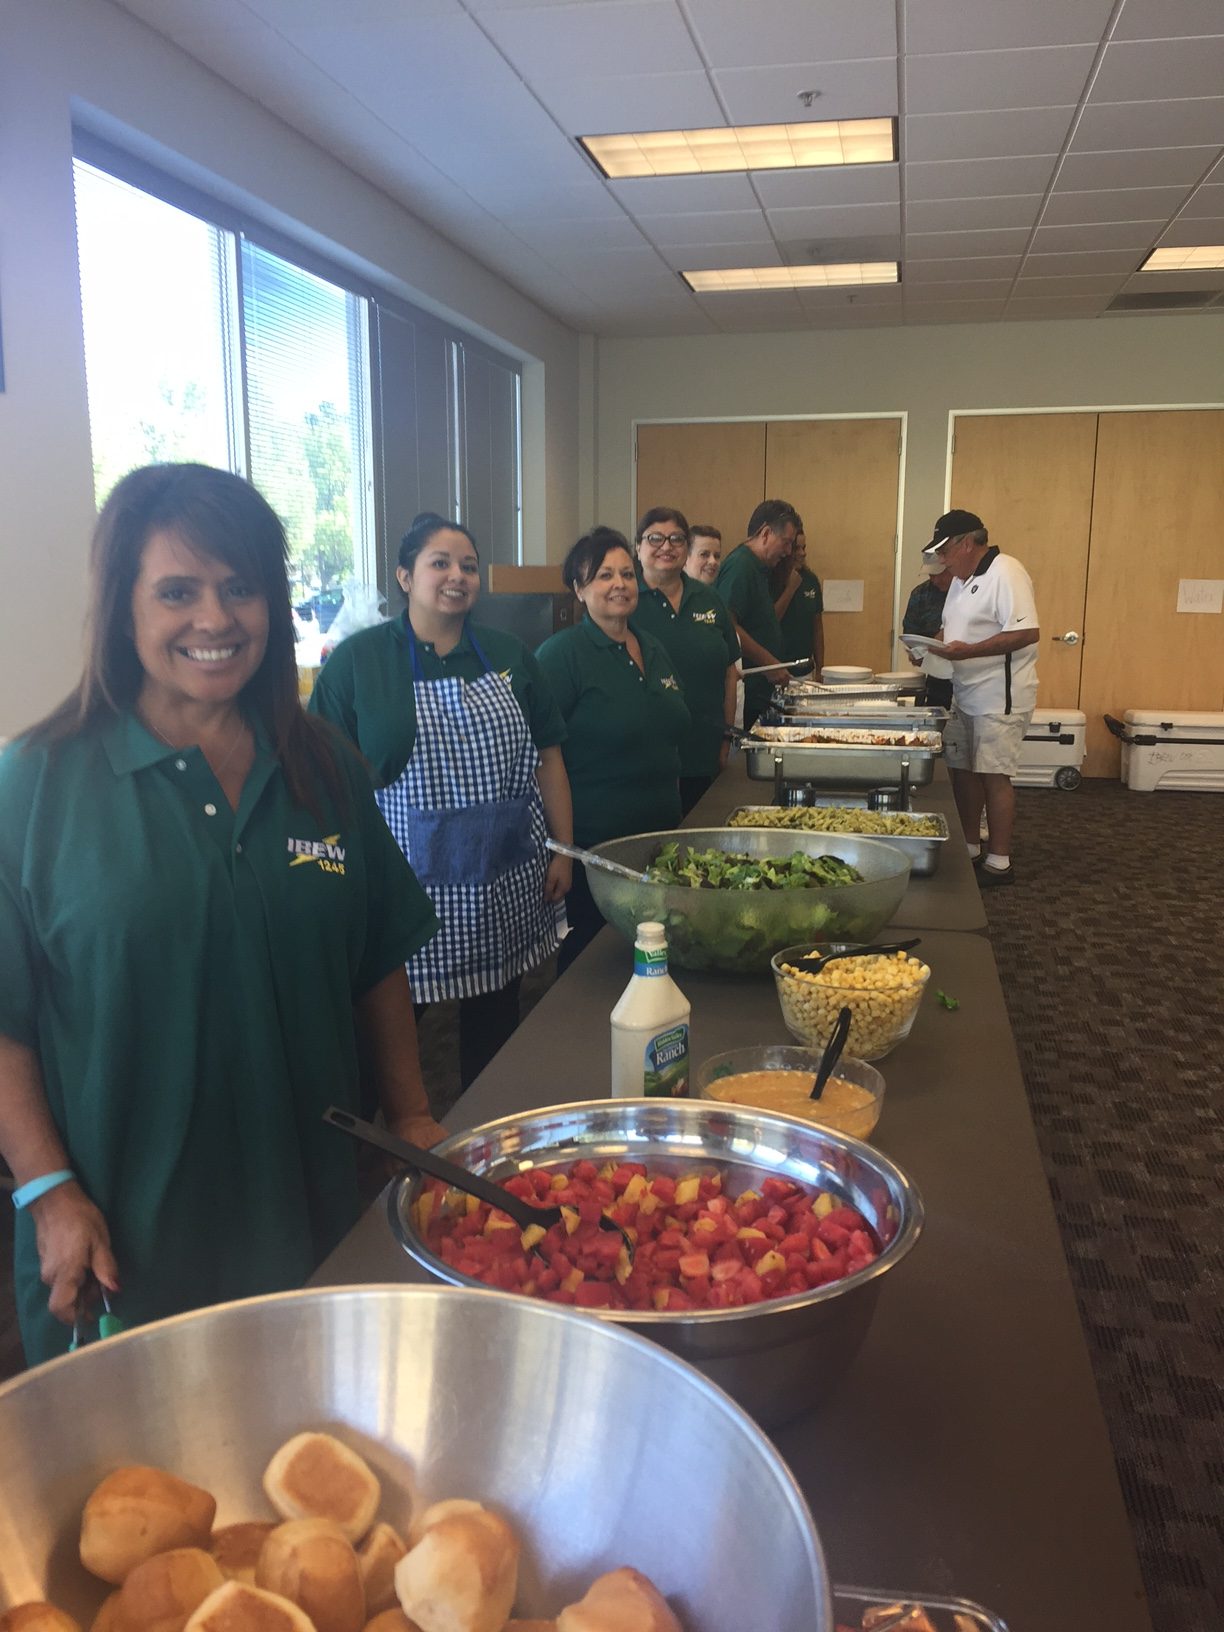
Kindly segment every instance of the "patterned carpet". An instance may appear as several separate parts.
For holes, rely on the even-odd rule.
[[[1156,1632],[1217,1632],[1224,1624],[1224,1019],[1224,990],[1217,944],[1224,907],[1224,801],[1210,795],[1133,793],[1116,783],[1086,782],[1076,793],[1021,789],[1015,856],[1018,883],[986,894],[990,925],[1040,1142],[1144,1572]],[[422,1022],[422,1053],[436,1113],[442,1113],[459,1092],[452,1006],[438,1005]],[[0,1376],[20,1365],[8,1277],[11,1226],[7,1206],[0,1206]],[[547,969],[525,984],[525,1005],[537,999],[551,976]]]
[[[985,892],[989,921],[1035,1122],[1140,1557],[1156,1632],[1214,1632],[1224,1624],[1224,993],[1217,945],[1224,904],[1224,801],[1210,794],[1131,792],[1117,783],[1089,781],[1076,793],[1021,789],[1013,888]]]

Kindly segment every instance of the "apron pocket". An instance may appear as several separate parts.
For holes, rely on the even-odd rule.
[[[409,809],[405,826],[408,860],[422,885],[486,885],[508,870],[536,860],[539,854],[531,832],[531,794],[519,798],[435,811]]]

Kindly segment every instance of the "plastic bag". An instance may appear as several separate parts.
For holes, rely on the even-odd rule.
[[[326,647],[331,649],[347,636],[387,620],[383,611],[386,599],[373,587],[350,577],[343,584],[343,600],[327,632]]]

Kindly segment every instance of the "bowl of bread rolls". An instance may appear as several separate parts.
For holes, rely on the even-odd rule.
[[[28,1372],[0,1388],[0,1632],[744,1632],[831,1632],[833,1623],[824,1561],[808,1508],[783,1461],[754,1422],[696,1371],[640,1337],[568,1310],[503,1293],[429,1286],[376,1286],[287,1293],[203,1310],[124,1333]]]

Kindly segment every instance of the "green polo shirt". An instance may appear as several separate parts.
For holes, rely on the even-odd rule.
[[[783,638],[769,586],[769,570],[746,544],[741,544],[722,561],[715,587],[735,619],[748,635],[776,657],[783,658]],[[766,707],[772,692],[772,683],[767,677],[756,675],[745,679],[745,719],[754,719]],[[754,660],[747,660],[747,666],[756,666]]]
[[[319,787],[320,820],[292,801],[277,759],[261,743],[235,813],[199,749],[169,749],[127,714],[53,748],[12,745],[0,759],[0,1033],[37,1052],[49,1108],[76,1172],[109,1223],[124,1289],[115,1311],[131,1324],[227,1299],[300,1286],[358,1216],[358,1199],[351,1143],[320,1122],[328,1103],[358,1109],[358,1061],[352,1004],[424,944],[437,928],[432,908],[388,832],[358,757],[336,742],[347,798],[335,802]],[[64,1352],[70,1334],[46,1312],[30,1216],[16,1218],[16,1283],[22,1333],[31,1362]]]
[[[823,599],[820,581],[808,568],[801,569],[801,582],[780,621],[783,643],[779,656],[789,660],[811,658],[813,646],[813,630],[816,618],[823,612]]]
[[[727,669],[738,661],[741,651],[732,618],[720,596],[707,585],[684,576],[679,609],[674,609],[666,595],[639,582],[639,605],[631,621],[636,632],[646,632],[658,640],[673,661],[692,719],[692,726],[680,746],[680,776],[685,777],[711,777],[717,774],[726,725],[725,698]]]
[[[690,730],[691,719],[674,666],[663,647],[646,632],[638,632],[645,672],[640,671],[624,645],[614,641],[587,617],[579,625],[550,637],[536,653],[569,730],[563,751],[573,797],[575,841],[584,848],[613,837],[676,827],[680,819],[679,746]]]
[[[392,620],[354,634],[337,646],[320,672],[308,707],[333,722],[355,743],[374,770],[378,786],[389,786],[403,773],[415,745],[416,719],[413,669],[406,613]],[[534,654],[514,635],[487,627],[466,625],[458,644],[444,656],[439,656],[432,644],[417,640],[417,651],[424,681],[447,679],[477,680],[486,670],[472,644],[473,633],[491,668],[508,678],[537,748],[555,746],[565,740],[565,723]]]

